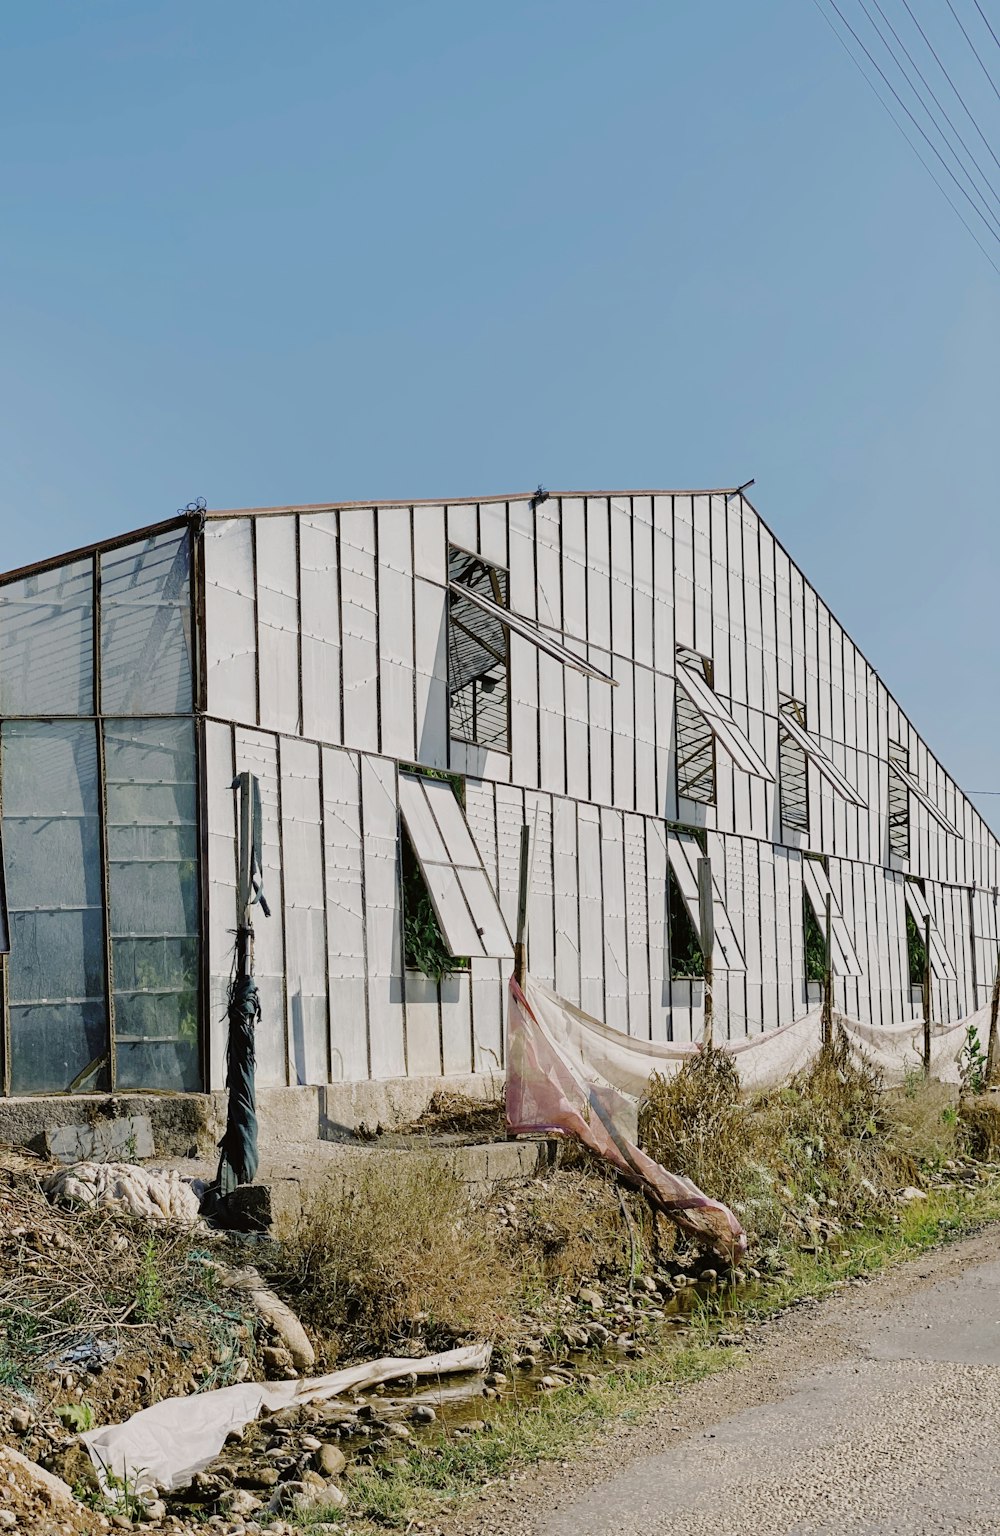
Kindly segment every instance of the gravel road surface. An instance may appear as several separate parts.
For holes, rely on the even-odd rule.
[[[448,1526],[449,1536],[680,1536],[936,1536],[940,1533],[1000,1534],[1000,1235],[996,1229],[913,1262],[818,1305],[799,1308],[752,1334],[745,1366],[687,1389],[638,1427],[619,1430],[569,1466],[541,1469],[517,1485],[489,1490],[475,1514]]]

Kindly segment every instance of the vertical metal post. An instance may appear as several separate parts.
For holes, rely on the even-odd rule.
[[[833,998],[832,935],[832,897],[828,892],[825,903],[823,999],[821,1017],[821,1039],[823,1046],[829,1046],[832,1042],[833,1033],[832,1024]]]
[[[997,1049],[998,1015],[1000,1011],[1000,948],[998,948],[997,961],[992,993],[990,1023],[987,1053],[987,1083],[991,1084],[995,1079],[997,1071]]]
[[[925,963],[923,985],[923,1062],[925,1075],[929,1075],[931,1054],[931,974],[930,947],[931,919],[929,913],[924,920]]]
[[[523,988],[525,983],[527,966],[526,935],[527,925],[527,908],[530,850],[530,828],[526,822],[521,829],[517,922],[514,958],[514,976],[519,986]]]
[[[713,995],[714,973],[714,911],[711,860],[702,855],[698,860],[699,923],[704,975],[704,1009],[703,1044],[710,1047],[713,1043],[714,1023],[714,1000]]]

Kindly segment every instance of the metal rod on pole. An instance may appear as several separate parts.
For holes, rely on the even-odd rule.
[[[521,829],[517,923],[514,954],[514,976],[519,986],[523,989],[526,977],[527,961],[526,942],[528,886],[530,854],[530,828],[526,822]]]
[[[930,1074],[931,1046],[931,974],[930,947],[931,919],[929,913],[924,920],[925,963],[924,967],[923,992],[923,1060],[925,1076]]]
[[[824,1046],[832,1044],[833,980],[832,951],[832,897],[828,892],[825,904],[825,934],[823,1000],[821,1018],[821,1039]]]
[[[701,856],[698,860],[698,879],[700,936],[704,973],[704,1011],[703,1044],[710,1047],[713,1043],[714,1025],[714,1002],[713,993],[714,971],[714,912],[711,864],[709,857]]]
[[[997,1071],[997,1052],[998,1014],[1000,1014],[1000,949],[998,947],[997,962],[992,993],[990,1023],[987,1053],[987,1083],[991,1084],[995,1079]]]

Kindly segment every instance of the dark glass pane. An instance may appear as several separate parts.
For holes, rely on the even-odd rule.
[[[105,970],[96,734],[92,722],[68,721],[5,722],[2,729],[2,802],[11,946],[9,962],[13,1088],[15,1092],[64,1091],[106,1049]]]
[[[110,905],[115,1000],[117,1080],[122,1087],[195,1089],[200,1086],[198,1040],[199,907],[196,808],[196,765],[193,722],[176,720],[118,720],[105,726]]]

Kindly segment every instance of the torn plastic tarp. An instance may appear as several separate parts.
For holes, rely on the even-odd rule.
[[[668,1078],[702,1048],[698,1043],[660,1043],[636,1039],[595,1019],[529,976],[523,992],[512,978],[508,1013],[506,1109],[509,1128],[513,1134],[549,1133],[573,1135],[646,1190],[678,1224],[722,1253],[734,1253],[745,1243],[739,1223],[727,1208],[707,1197],[688,1180],[666,1171],[636,1146],[638,1107],[653,1072]],[[822,1045],[822,1010],[817,1006],[798,1019],[773,1030],[717,1045],[731,1054],[745,1088],[757,1092],[788,1081],[814,1061]],[[845,1036],[853,1058],[877,1066],[888,1083],[900,1083],[923,1065],[923,1020],[884,1025],[865,1024],[837,1013],[833,1024]],[[989,1030],[989,1005],[960,1020],[931,1026],[930,1069],[933,1077],[956,1084],[960,1079],[959,1062],[970,1026],[975,1026],[984,1041]]]
[[[616,1167],[625,1178],[645,1191],[677,1224],[727,1259],[734,1262],[747,1247],[742,1225],[725,1205],[708,1197],[685,1177],[670,1173],[636,1145],[637,1103],[653,1069],[629,1048],[640,1044],[592,1019],[528,977],[523,990],[512,977],[508,1012],[506,1114],[511,1133],[546,1132],[573,1136]],[[578,1048],[585,1037],[604,1070],[589,1068],[586,1053]],[[577,1050],[567,1049],[569,1038],[575,1038]]]
[[[103,1486],[107,1486],[109,1474],[138,1493],[181,1488],[218,1456],[229,1433],[240,1430],[262,1412],[331,1399],[350,1390],[361,1390],[411,1374],[424,1377],[486,1370],[493,1349],[490,1343],[478,1343],[424,1358],[412,1359],[385,1358],[340,1370],[321,1377],[269,1383],[243,1383],[191,1396],[167,1398],[135,1414],[123,1424],[94,1429],[81,1435]]]

